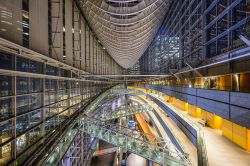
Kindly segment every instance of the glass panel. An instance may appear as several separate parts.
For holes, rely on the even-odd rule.
[[[16,98],[16,103],[17,101],[16,105],[17,103],[16,113],[19,114],[26,112],[29,110],[29,96],[19,96],[17,97]]]
[[[11,155],[11,142],[3,146],[0,146],[0,165],[7,165],[7,164],[11,159],[12,158]]]
[[[39,126],[33,129],[29,132],[29,144],[31,145],[35,143],[42,135],[41,134],[41,126]]]
[[[13,115],[12,110],[12,98],[7,98],[9,99],[0,99],[0,119],[5,119],[12,116]]]
[[[7,120],[9,121],[1,122],[0,125],[0,143],[3,143],[7,141],[13,136],[12,131],[13,129],[12,120]]]
[[[37,124],[41,121],[41,111],[39,110],[37,111],[31,112],[21,116],[17,117],[16,122],[16,130],[17,134],[21,134],[21,133],[30,128],[31,128]]]
[[[60,76],[65,77],[69,77],[70,76],[70,72],[68,70],[60,69]]]
[[[49,92],[45,92],[45,94],[44,105],[48,105],[49,103]]]
[[[0,94],[1,98],[3,96],[8,96],[12,95],[12,86],[11,84],[12,80],[11,82],[12,77],[6,76],[1,76],[0,79]]]
[[[57,117],[54,117],[50,119],[45,122],[45,131],[47,132],[51,130],[56,128],[57,124]]]
[[[57,94],[56,92],[50,92],[50,104],[51,104],[56,102],[56,98]]]
[[[34,94],[30,96],[30,110],[32,110],[42,107],[42,95],[40,94]]]
[[[41,122],[41,110],[36,110],[38,111],[31,112],[30,115],[30,122],[32,125],[33,126]]]
[[[30,88],[31,92],[40,92],[41,90],[41,79],[37,78],[31,78],[30,81]]]
[[[17,94],[24,94],[29,92],[29,79],[24,77],[17,77],[16,80],[16,88]]]
[[[3,69],[12,69],[12,56],[7,54],[3,53],[0,52],[0,68]]]
[[[28,129],[30,128],[29,125],[29,115],[27,114],[20,116],[16,118],[16,131],[17,135],[21,134],[22,133]]]
[[[45,83],[45,91],[49,91],[50,89],[50,80],[47,80],[46,78]]]
[[[51,83],[50,90],[53,91],[57,90],[57,81],[55,80],[51,80]]]
[[[18,155],[19,154],[23,151],[28,147],[28,140],[27,135],[29,134],[25,134],[21,135],[21,136],[17,138],[16,142],[17,150]]]
[[[57,68],[52,66],[46,65],[46,74],[51,75],[57,75]]]
[[[59,81],[59,89],[67,89],[67,81]]]
[[[32,61],[30,61],[30,72],[38,73],[42,73],[42,64],[38,62]]]
[[[29,71],[29,61],[30,60],[26,59],[20,57],[17,57],[17,64],[16,68],[18,71],[22,71],[27,72]]]
[[[50,105],[46,107],[45,112],[45,117],[48,118],[58,113],[58,109],[57,104],[52,104],[54,105]]]
[[[69,100],[63,100],[65,101],[58,102],[58,106],[59,112],[60,112],[68,108],[69,104]]]

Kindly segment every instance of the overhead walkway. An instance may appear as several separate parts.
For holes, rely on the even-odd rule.
[[[100,114],[98,118],[99,119],[103,121],[104,121],[120,118],[132,115],[138,114],[144,112],[151,111],[153,110],[149,107],[145,106],[129,106],[126,108],[125,106],[121,106],[123,107],[120,107],[113,111],[110,111],[106,113]]]
[[[193,143],[196,146],[197,150],[198,161],[198,165],[202,165],[207,166],[208,164],[207,153],[206,148],[205,141],[202,130],[198,125],[189,119],[173,109],[172,109],[167,105],[165,100],[152,93],[150,93],[146,92],[146,90],[142,88],[133,87],[129,87],[131,90],[144,92],[144,96],[145,95],[149,98],[155,103],[169,115],[172,120],[174,120],[177,125],[187,136]]]
[[[80,130],[87,133],[92,136],[103,140],[113,144],[116,146],[120,147],[138,155],[163,165],[171,165],[169,166],[178,165],[191,165],[191,163],[186,159],[184,155],[175,151],[171,151],[173,145],[169,142],[159,137],[154,137],[155,142],[147,142],[147,134],[139,132],[139,131],[110,123],[108,124],[96,119],[86,117],[80,121]]]
[[[153,108],[153,111],[147,112],[148,115],[161,136],[165,138],[169,138],[169,139],[178,149],[178,150],[184,154],[186,154],[192,163],[193,165],[197,165],[198,158],[197,157],[197,150],[196,148],[188,138],[181,130],[167,115],[158,105],[153,102],[148,98],[145,97],[145,95],[140,95],[132,98],[138,98],[137,101],[144,105],[146,104]]]
[[[67,130],[67,133],[61,137],[59,142],[55,147],[48,152],[40,164],[43,165],[57,165],[67,150],[67,149],[76,135],[77,132],[82,131],[90,135],[94,138],[98,138],[113,144],[124,149],[148,159],[160,164],[165,165],[191,165],[190,161],[181,153],[179,152],[171,142],[165,140],[159,137],[154,137],[154,141],[148,142],[146,134],[135,130],[132,130],[122,126],[118,127],[113,124],[106,125],[108,123],[98,120],[94,120],[88,117],[92,115],[92,113],[99,105],[104,99],[112,94],[112,90],[108,90],[91,103],[75,121],[71,124],[71,128]],[[124,94],[124,91],[113,91],[116,94]],[[129,91],[130,94],[135,92]],[[149,110],[147,107],[147,111]]]
[[[57,138],[50,147],[49,147],[42,151],[38,151],[34,153],[35,156],[30,159],[32,161],[27,162],[28,165],[28,163],[32,165],[34,164],[41,165],[57,165],[62,158],[71,143],[77,134],[79,121],[82,116],[86,115],[91,116],[93,112],[103,100],[114,92],[113,89],[122,88],[118,86],[117,86],[107,90],[96,98],[84,109],[80,115],[76,115],[78,116],[64,129],[63,134],[58,137]]]
[[[155,94],[150,93],[152,98],[156,99],[161,103],[162,103],[169,109],[170,109],[180,116],[183,120],[184,119],[191,124],[196,126],[202,130],[203,135],[204,139],[204,143],[206,146],[207,155],[208,159],[209,165],[216,166],[226,165],[229,166],[249,166],[250,160],[250,153],[242,149],[238,146],[226,138],[222,136],[221,131],[213,129],[208,127],[204,127],[200,124],[199,123],[199,118],[195,118],[191,116],[186,112],[170,103],[166,102],[162,97]],[[165,111],[167,110],[166,108]]]
[[[181,130],[171,119],[172,118],[168,117],[166,113],[161,110],[157,105],[152,102],[152,107],[153,107],[155,111],[153,112],[149,112],[149,113],[154,120],[155,121],[159,123],[158,125],[159,125],[166,131],[168,136],[178,149],[184,153],[186,153],[188,157],[191,161],[193,165],[197,165],[198,158],[197,154],[197,150],[196,148],[188,138]],[[151,102],[150,101],[149,98],[147,101]]]

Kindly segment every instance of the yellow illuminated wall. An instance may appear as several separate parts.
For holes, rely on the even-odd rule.
[[[226,75],[224,76],[219,76],[218,79],[218,89],[221,90],[231,90],[231,75]]]
[[[184,111],[187,111],[188,109],[188,103],[178,99],[174,98],[173,99],[173,105]]]
[[[202,117],[200,118],[206,121],[208,126],[214,129],[221,129],[222,131],[222,135],[241,147],[242,148],[250,152],[250,130],[245,127],[243,127],[232,122],[228,120],[222,118],[214,114],[195,106],[181,100],[175,98],[171,96],[164,96],[166,101],[171,102],[172,102],[174,106],[178,107],[180,109],[188,112],[188,114],[194,117]],[[145,132],[150,132],[149,128],[143,123],[147,123],[139,116],[136,116],[137,121],[138,121],[140,126],[143,130]],[[219,85],[222,89],[230,86],[226,83],[229,78],[230,77],[222,77],[221,76]],[[248,85],[247,85],[242,84],[241,87],[242,88],[248,89]],[[245,79],[241,77],[241,82]],[[151,90],[147,90],[148,92],[152,92]],[[201,80],[195,81],[199,82],[203,80]],[[137,89],[141,89],[143,88],[139,88]]]
[[[199,118],[201,117],[201,109],[200,108],[190,104],[188,106],[188,114],[194,117]]]
[[[231,140],[233,140],[233,131],[232,133],[233,129],[233,125],[232,122],[228,121],[229,120],[222,119],[222,135]]]
[[[215,129],[221,129],[222,118],[214,114],[201,109],[201,116],[204,121],[206,121],[207,125],[212,128]]]
[[[250,73],[242,73],[244,74],[240,74],[239,78],[240,84],[239,83],[240,88],[240,91],[246,92],[250,92],[250,83],[249,85],[250,79]]]
[[[224,119],[222,119],[222,135],[229,139],[238,145],[242,148],[248,151],[250,151],[250,130],[249,130],[246,128],[236,124]]]

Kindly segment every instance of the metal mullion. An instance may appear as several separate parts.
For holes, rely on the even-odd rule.
[[[30,93],[18,94],[17,93],[16,97],[20,97],[25,96],[37,94],[42,94],[44,92],[31,92],[33,93],[28,92]]]
[[[46,118],[45,111],[45,79],[40,80],[42,81],[42,104],[41,119],[42,124],[41,127],[41,131],[43,139],[44,142],[45,130],[45,116]]]
[[[40,54],[36,52],[21,46],[17,44],[11,42],[5,39],[0,38],[0,46],[1,48],[4,47],[3,50],[5,47],[12,48],[12,51],[8,51],[6,52],[11,53],[25,58],[30,59],[35,61],[44,63],[46,59],[46,63],[55,67],[59,67],[65,69],[65,70],[69,70],[71,69],[75,71],[79,71],[83,73],[88,73],[77,68],[71,66],[59,61],[44,55]],[[55,64],[52,64],[53,63]]]
[[[43,107],[35,109],[34,110],[30,110],[21,114],[16,115],[15,117],[19,117],[33,112],[34,112],[39,110]]]
[[[16,150],[17,152],[16,139],[16,134],[17,136],[16,131],[16,76],[13,77],[13,82],[12,87],[14,96],[13,101],[13,113],[14,117],[12,122],[14,130],[13,131],[13,135],[14,141],[12,141],[11,146],[11,150],[13,159],[16,159],[17,154]],[[15,60],[15,62],[14,65],[16,62]],[[16,56],[15,57],[16,59]]]

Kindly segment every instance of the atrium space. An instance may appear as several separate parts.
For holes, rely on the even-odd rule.
[[[250,0],[0,0],[0,166],[250,166]]]

